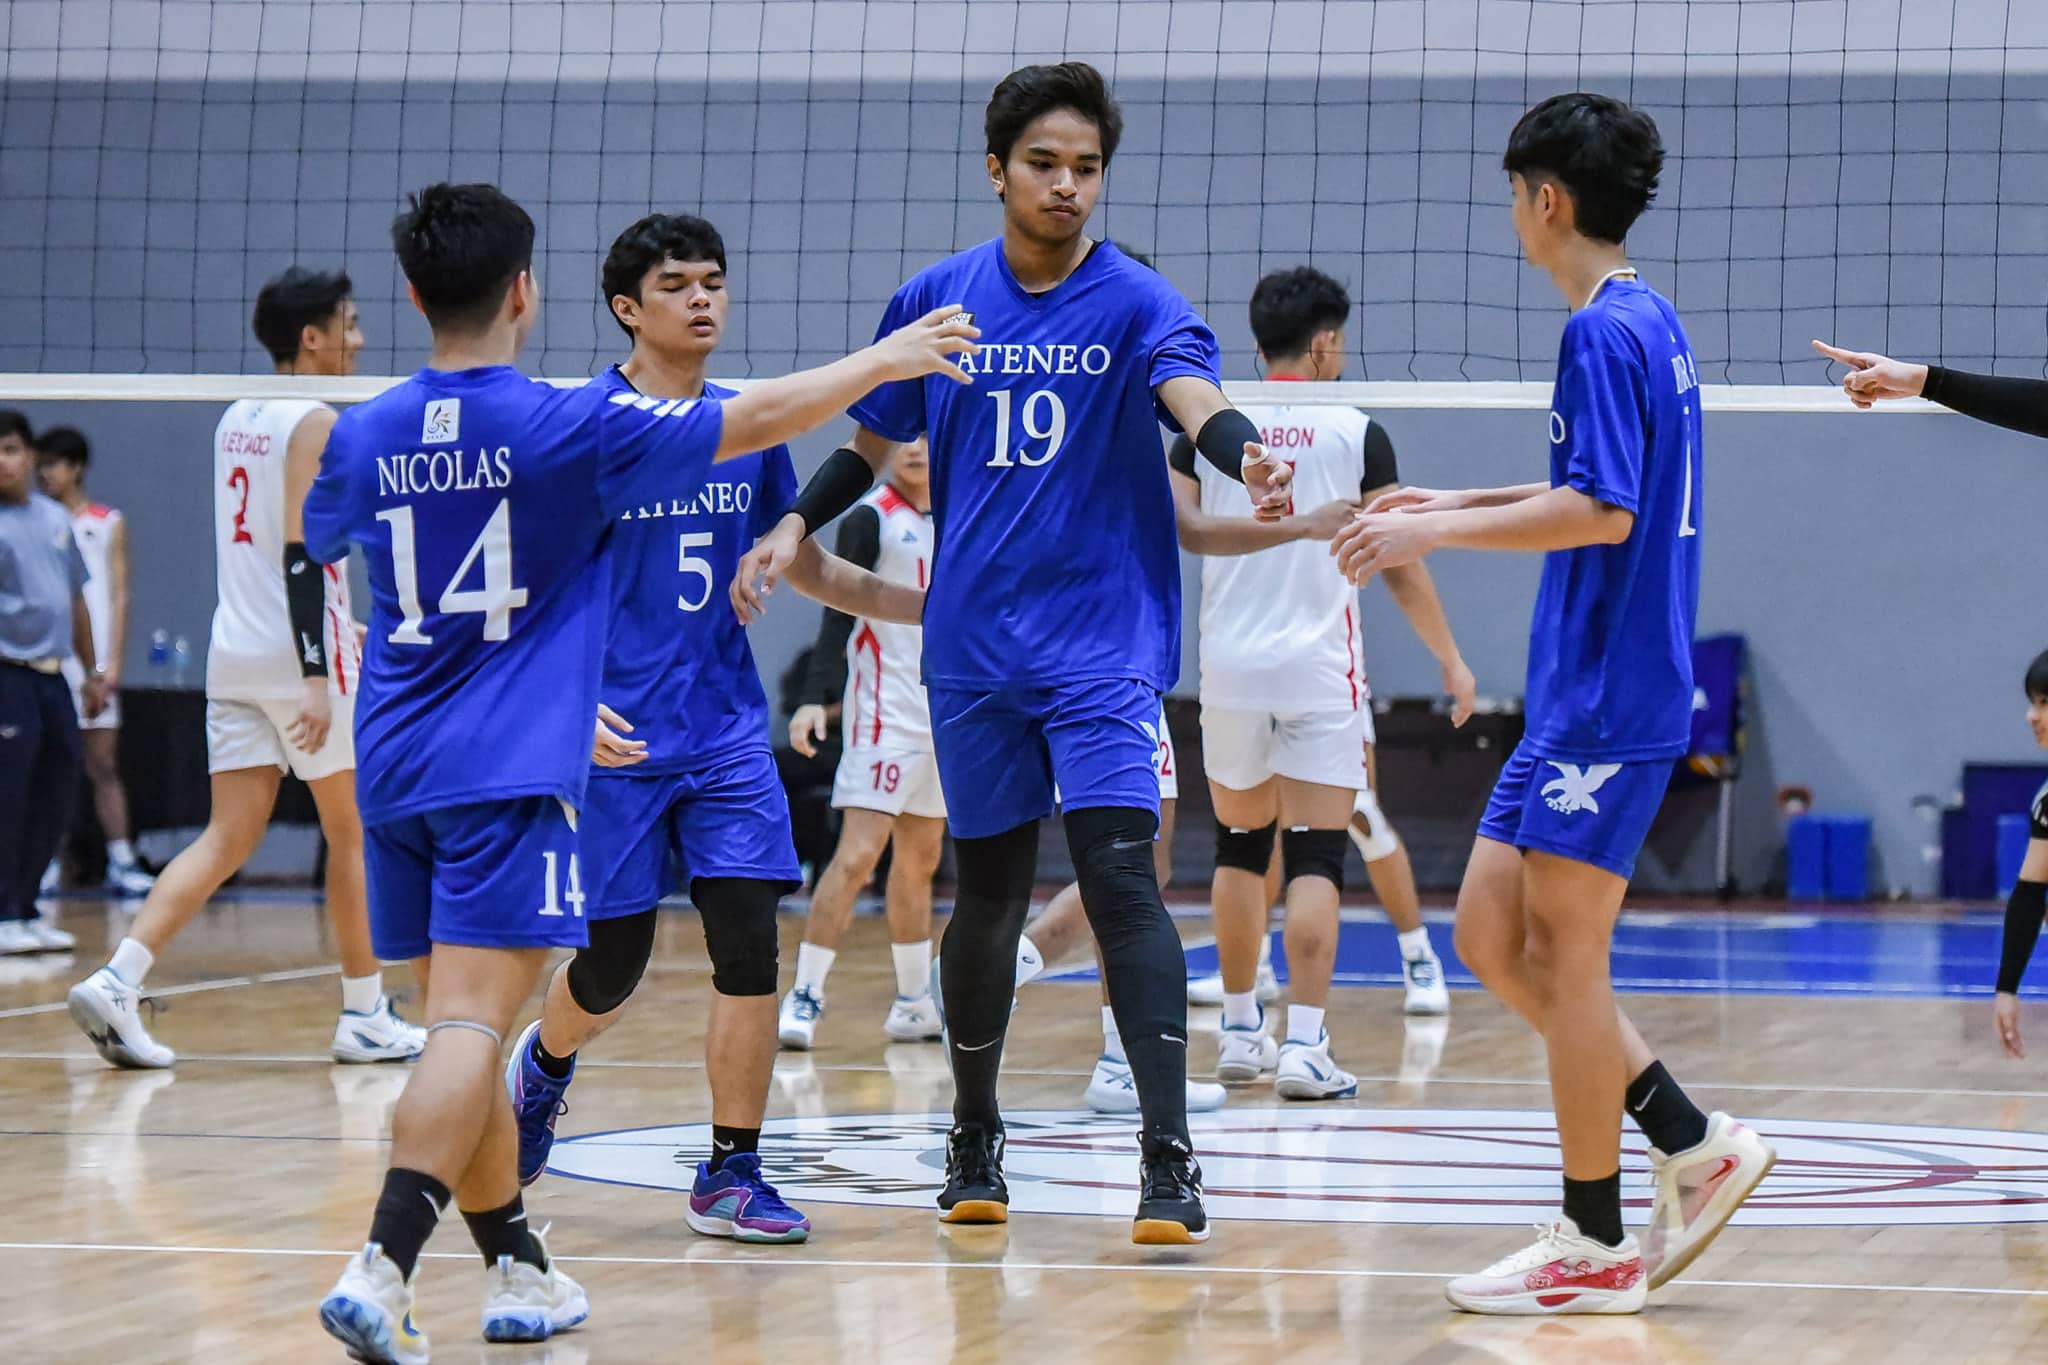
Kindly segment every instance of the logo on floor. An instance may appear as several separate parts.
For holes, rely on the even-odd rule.
[[[1558,1149],[1549,1114],[1514,1110],[1289,1109],[1227,1109],[1190,1120],[1212,1215],[1223,1218],[1350,1223],[1512,1225],[1553,1217],[1558,1201]],[[1778,1148],[1779,1164],[1735,1221],[1752,1227],[2048,1222],[2048,1134],[1780,1118],[1748,1122]],[[791,1201],[930,1209],[942,1182],[946,1114],[774,1118],[763,1131],[765,1173]],[[1025,1111],[1007,1115],[1006,1168],[1014,1212],[1131,1216],[1137,1171],[1135,1118],[1063,1111]],[[634,1187],[686,1191],[711,1142],[708,1123],[562,1137],[548,1166],[557,1175]],[[1624,1198],[1634,1222],[1646,1215],[1651,1196],[1642,1141],[1630,1128],[1623,1152]]]

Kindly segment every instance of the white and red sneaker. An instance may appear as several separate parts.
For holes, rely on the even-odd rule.
[[[1446,1284],[1446,1297],[1453,1306],[1468,1312],[1496,1315],[1631,1314],[1643,1309],[1648,1289],[1641,1252],[1634,1236],[1626,1237],[1617,1248],[1583,1236],[1570,1219],[1561,1217],[1554,1223],[1539,1227],[1537,1240],[1529,1247],[1494,1264],[1478,1275],[1457,1278]]]
[[[1755,1133],[1721,1111],[1710,1114],[1707,1137],[1692,1149],[1667,1157],[1652,1146],[1649,1151],[1656,1191],[1648,1226],[1641,1241],[1649,1288],[1659,1288],[1688,1268],[1709,1245],[1776,1163],[1776,1152]]]

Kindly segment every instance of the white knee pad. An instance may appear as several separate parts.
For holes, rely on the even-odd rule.
[[[1351,829],[1352,838],[1364,861],[1369,864],[1384,859],[1399,851],[1400,842],[1390,823],[1381,811],[1375,794],[1369,790],[1358,793],[1353,810],[1367,818],[1370,827],[1369,832],[1361,835],[1354,824]]]

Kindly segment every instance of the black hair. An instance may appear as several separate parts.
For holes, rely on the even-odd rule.
[[[35,438],[34,444],[39,455],[47,459],[60,460],[82,467],[90,464],[90,446],[82,432],[71,426],[55,426],[45,430]]]
[[[1105,169],[1109,165],[1120,141],[1123,124],[1121,112],[1097,69],[1081,61],[1024,66],[1010,73],[994,89],[985,112],[986,151],[1006,166],[1016,142],[1030,122],[1056,109],[1069,109],[1097,125]]]
[[[615,322],[631,336],[634,332],[610,308],[610,299],[622,295],[639,301],[645,275],[668,260],[683,262],[714,262],[722,273],[727,269],[725,246],[716,228],[704,219],[692,215],[655,213],[645,216],[624,230],[613,242],[601,268],[602,301]]]
[[[1249,305],[1250,326],[1259,349],[1267,358],[1294,358],[1306,352],[1317,332],[1344,327],[1353,305],[1344,286],[1329,275],[1305,265],[1266,274],[1254,288]]]
[[[523,208],[493,185],[436,183],[411,196],[408,209],[397,216],[391,227],[394,249],[405,276],[418,295],[429,324],[437,330],[476,331],[490,324],[518,275],[530,268],[535,231],[533,220]]]
[[[2025,691],[2029,698],[2039,697],[2048,698],[2048,650],[2045,650],[2034,658],[2027,668],[2025,679]]]
[[[1588,238],[1618,244],[1655,196],[1665,151],[1657,127],[1651,117],[1611,97],[1582,92],[1551,97],[1526,112],[1513,129],[1503,161],[1503,169],[1528,181],[1548,179],[1560,185],[1573,201],[1577,231]]]
[[[321,271],[294,265],[265,283],[257,295],[251,323],[254,334],[277,364],[287,364],[298,356],[305,326],[322,326],[331,321],[354,291],[350,277],[343,271]]]
[[[0,408],[0,441],[11,436],[20,438],[25,444],[34,445],[32,429],[27,416],[18,410]]]

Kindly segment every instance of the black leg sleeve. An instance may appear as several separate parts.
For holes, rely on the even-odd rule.
[[[941,985],[956,1092],[955,1119],[958,1124],[999,1129],[998,1076],[1014,992],[1016,951],[1028,910],[1036,870],[1038,825],[1035,821],[992,837],[956,840],[958,883],[955,907],[941,947]]]

